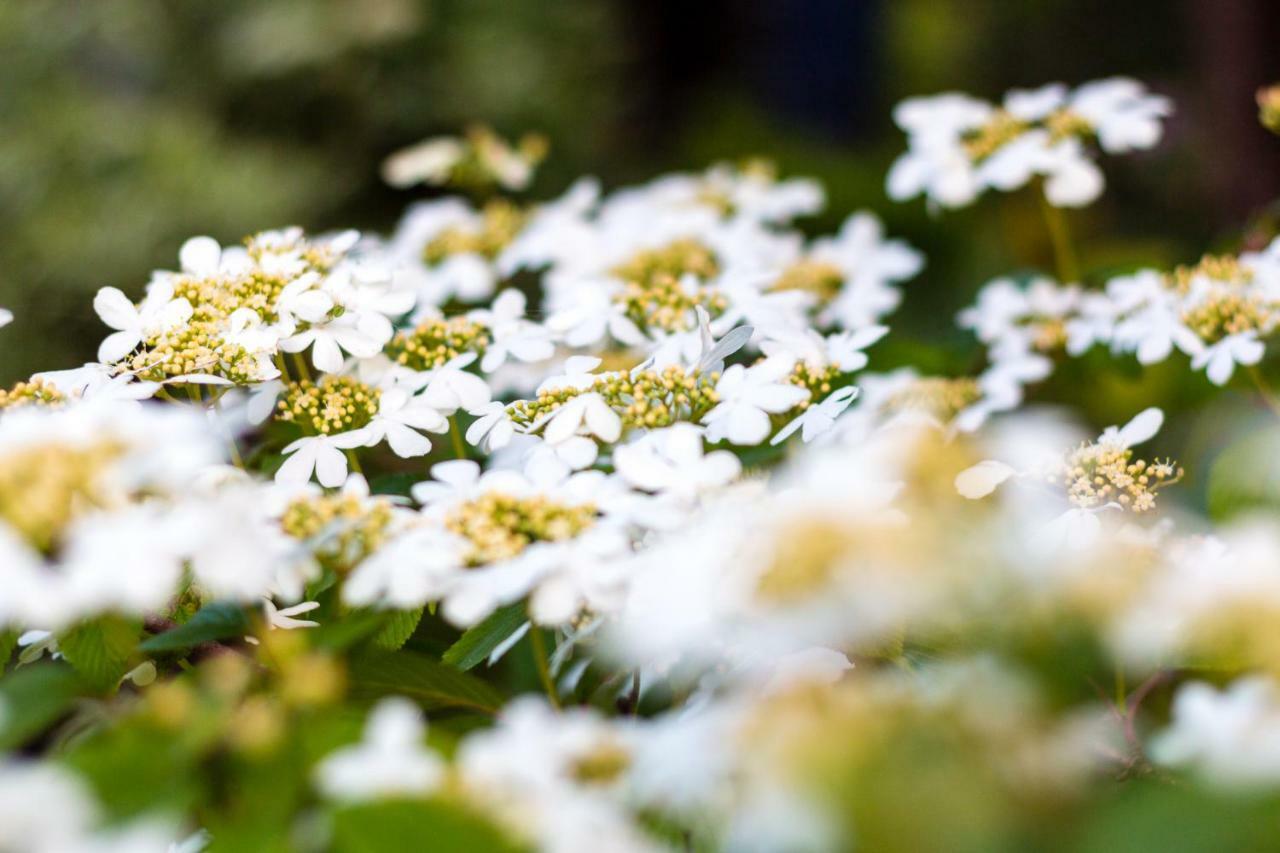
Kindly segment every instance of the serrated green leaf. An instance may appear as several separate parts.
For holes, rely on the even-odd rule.
[[[138,649],[141,627],[140,622],[109,614],[80,625],[58,637],[59,649],[65,658],[90,685],[99,690],[107,690],[115,686],[130,667],[130,660]]]
[[[414,610],[396,611],[389,614],[385,624],[372,638],[371,643],[376,648],[387,651],[396,651],[402,648],[415,631],[423,615],[423,608],[418,608]]]
[[[404,696],[414,700],[425,709],[462,708],[493,713],[503,704],[503,695],[484,681],[422,655],[406,651],[392,653],[370,651],[354,656],[349,669],[349,680],[352,694],[358,698],[377,699],[386,696]]]
[[[385,626],[387,614],[381,611],[369,610],[356,610],[336,614],[331,618],[318,618],[322,625],[308,632],[315,647],[335,651],[346,649],[377,633]]]
[[[528,620],[523,603],[516,603],[497,610],[482,622],[467,630],[443,655],[443,662],[464,671],[469,670],[487,659],[491,653]]]
[[[19,668],[0,681],[0,707],[5,711],[0,717],[0,751],[7,751],[20,746],[62,715],[85,687],[83,679],[69,666],[63,663],[45,662]]]
[[[1212,464],[1208,479],[1207,502],[1210,515],[1216,520],[1222,520],[1248,511],[1280,509],[1280,431],[1266,429],[1249,433],[1226,447]]]
[[[227,602],[206,604],[184,624],[146,640],[139,647],[142,651],[152,653],[184,650],[202,643],[242,636],[251,628],[250,621],[242,606]]]
[[[338,853],[396,853],[419,845],[436,853],[464,853],[517,851],[521,849],[498,828],[481,816],[452,803],[437,799],[427,800],[393,800],[345,808],[335,813],[333,821],[333,852]]]

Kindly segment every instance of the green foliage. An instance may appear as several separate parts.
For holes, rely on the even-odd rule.
[[[333,853],[397,853],[415,845],[439,853],[504,853],[521,849],[493,825],[458,805],[441,800],[421,801],[390,801],[343,809],[334,816]]]
[[[140,622],[108,614],[83,624],[58,637],[59,648],[66,659],[92,687],[99,691],[106,691],[113,688],[130,668],[130,662],[139,647]]]
[[[503,702],[503,695],[487,683],[468,674],[419,654],[402,650],[393,654],[371,651],[360,653],[353,657],[349,679],[352,693],[357,698],[372,700],[388,696],[407,696],[427,710],[454,708],[493,713]]]
[[[425,608],[420,607],[413,610],[391,612],[386,619],[383,626],[371,639],[372,646],[380,650],[389,651],[396,651],[403,647],[418,626]]]
[[[1207,501],[1210,514],[1216,521],[1251,511],[1280,509],[1280,430],[1268,428],[1247,433],[1232,443],[1220,453],[1210,469]]]
[[[0,673],[3,673],[4,669],[13,653],[16,646],[19,633],[15,630],[9,630],[7,631],[0,631]]]
[[[0,750],[9,750],[22,745],[39,734],[64,714],[86,686],[82,678],[70,667],[62,663],[45,662],[24,667],[6,675],[0,681],[0,706],[5,710],[0,720]]]
[[[469,670],[486,660],[492,652],[513,634],[528,620],[523,603],[515,603],[499,609],[484,620],[466,631],[443,655],[443,662],[464,671]]]
[[[214,602],[204,606],[186,623],[157,635],[140,644],[139,649],[147,653],[182,651],[206,642],[241,637],[250,630],[251,624],[243,608],[238,604]]]

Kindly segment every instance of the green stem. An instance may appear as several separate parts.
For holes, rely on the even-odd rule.
[[[307,381],[311,381],[311,376],[309,368],[305,359],[301,353],[293,353],[292,358],[293,362],[297,370],[299,379]]]
[[[345,449],[344,452],[348,460],[350,466],[353,472],[363,475],[363,471],[354,449]]]
[[[466,446],[463,440],[462,432],[456,415],[449,418],[450,429],[449,430],[455,455],[459,459],[465,459],[469,458]]]
[[[219,394],[212,397],[212,406],[220,426],[225,430],[231,459],[235,467],[245,471],[245,466],[242,458],[239,452],[236,440],[233,432],[226,424],[222,417],[222,408],[220,402],[221,395]]]
[[[281,375],[279,380],[286,382],[290,380],[289,371],[282,352],[276,351],[274,359],[275,364]]]
[[[1269,386],[1256,365],[1246,365],[1246,371],[1257,389],[1263,401],[1271,410],[1275,414],[1280,418],[1280,400]]]
[[[540,628],[536,625],[531,625],[529,631],[532,651],[539,678],[551,704],[558,711],[561,707],[555,686],[550,674],[546,645]]]
[[[1040,203],[1053,248],[1057,276],[1061,284],[1079,283],[1079,270],[1066,218],[1063,211],[1051,204],[1041,190]]]

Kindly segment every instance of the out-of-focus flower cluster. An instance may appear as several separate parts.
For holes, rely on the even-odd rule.
[[[527,187],[542,149],[476,131],[403,151],[387,162],[388,180],[466,189],[412,205],[391,236],[265,231],[232,248],[198,236],[133,295],[104,287],[93,304],[109,331],[93,364],[35,375],[0,394],[0,747],[24,752],[0,766],[0,850],[396,849],[412,836],[446,849],[767,850],[1005,848],[1151,822],[1148,802],[1196,821],[1221,802],[1280,804],[1280,527],[1264,516],[1215,526],[1169,499],[1187,472],[1161,449],[1165,413],[1149,407],[1098,433],[1064,411],[1024,405],[1059,362],[1101,345],[1150,365],[1181,350],[1219,386],[1242,364],[1271,403],[1262,365],[1280,287],[1279,249],[1207,257],[1195,266],[1113,276],[1095,289],[1045,278],[993,280],[957,320],[986,348],[985,366],[944,376],[876,365],[877,345],[924,258],[860,211],[831,236],[809,238],[794,223],[824,205],[821,186],[752,161],[606,192],[591,178],[540,204],[494,192]],[[960,95],[905,102],[896,115],[911,137],[889,187],[951,207],[1041,178],[1050,205],[1087,203],[1103,186],[1085,143],[1113,152],[1154,146],[1170,105],[1128,80],[1011,93],[999,109]]]

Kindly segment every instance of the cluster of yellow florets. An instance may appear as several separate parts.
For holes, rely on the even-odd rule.
[[[397,363],[417,371],[428,371],[442,366],[460,354],[470,352],[481,355],[490,342],[488,329],[482,324],[460,316],[447,319],[441,318],[432,318],[419,323],[413,330],[398,332],[386,348],[388,356]]]
[[[1190,290],[1192,282],[1202,277],[1224,284],[1237,285],[1246,285],[1252,282],[1253,276],[1252,270],[1240,263],[1239,258],[1233,255],[1210,255],[1206,254],[1195,265],[1179,265],[1166,277],[1169,285],[1179,293],[1185,294]]]
[[[728,300],[713,288],[704,287],[700,284],[719,274],[719,264],[712,250],[696,240],[680,239],[660,248],[642,251],[626,262],[615,267],[611,273],[624,282],[624,288],[614,299],[624,307],[627,317],[643,328],[658,328],[670,331],[683,331],[693,327],[695,306],[703,306],[713,318],[724,312]],[[685,276],[693,276],[699,283],[691,287],[685,284]]]
[[[1164,486],[1172,484],[1181,478],[1183,470],[1170,460],[1149,462],[1133,458],[1133,450],[1102,442],[1083,444],[1067,456],[1060,468],[1047,477],[1052,482],[1062,481],[1072,503],[1082,508],[1094,508],[1112,503],[1134,512],[1145,512],[1154,508],[1156,492]]]
[[[1253,330],[1265,335],[1274,330],[1279,319],[1275,311],[1256,294],[1238,292],[1224,289],[1215,291],[1182,312],[1181,321],[1203,340],[1212,343],[1230,335]]]
[[[812,294],[821,302],[829,302],[837,296],[845,282],[844,273],[839,267],[832,263],[810,259],[805,259],[792,264],[769,288],[773,291],[800,291]]]
[[[188,323],[159,333],[146,340],[142,349],[131,356],[126,362],[127,369],[143,380],[160,381],[172,377],[196,374],[208,374],[218,376],[239,384],[245,384],[258,381],[258,361],[240,345],[227,342],[223,337],[223,329],[220,321],[198,320],[194,318]]]
[[[449,530],[467,539],[472,544],[467,559],[468,564],[478,566],[517,556],[532,543],[561,541],[575,537],[594,523],[597,511],[593,504],[564,504],[542,496],[520,497],[499,493],[490,493],[460,505],[451,511],[444,522]]]
[[[626,427],[660,428],[681,421],[696,421],[719,402],[714,386],[720,375],[716,373],[699,375],[673,365],[660,370],[646,370],[635,373],[621,372],[601,375],[593,385],[587,389],[567,388],[544,390],[534,399],[517,401],[507,408],[513,422],[528,427],[552,413],[570,400],[584,393],[598,393],[619,416]]]
[[[65,401],[66,397],[55,385],[38,378],[34,378],[28,381],[16,383],[10,390],[0,389],[0,409],[14,409],[29,406],[46,406],[57,405]]]
[[[425,263],[435,265],[452,256],[462,254],[477,254],[492,260],[513,241],[525,223],[528,213],[515,204],[505,199],[496,199],[486,204],[481,213],[481,221],[478,228],[469,228],[458,226],[446,228],[424,246],[422,256]]]
[[[335,494],[296,499],[289,504],[281,518],[281,527],[289,536],[302,541],[316,541],[316,556],[336,570],[347,570],[376,551],[385,540],[392,518],[392,506],[385,500],[366,501],[352,495]]]
[[[885,413],[917,411],[929,414],[944,422],[951,420],[957,414],[980,399],[981,391],[975,379],[969,378],[924,377],[912,381],[910,385],[892,395],[884,404]]]
[[[123,448],[111,440],[84,446],[70,446],[54,443],[26,447],[0,457],[0,518],[39,552],[49,554],[56,550],[62,534],[71,521],[88,509],[107,507],[114,498],[104,490],[104,470],[122,455]]]
[[[322,378],[318,384],[306,380],[290,383],[283,397],[277,405],[278,419],[297,424],[307,433],[325,435],[350,431],[367,425],[377,413],[381,391],[352,377],[328,375]]]
[[[810,392],[809,399],[800,403],[797,407],[802,410],[808,408],[812,402],[821,401],[839,385],[842,373],[839,365],[834,363],[819,367],[815,367],[802,360],[798,360],[786,380],[791,384],[804,388]]]
[[[995,112],[986,124],[968,133],[963,140],[963,146],[966,153],[975,163],[985,159],[1010,142],[1039,126],[1050,133],[1050,141],[1055,143],[1070,137],[1089,137],[1094,131],[1092,125],[1079,114],[1067,109],[1059,109],[1046,116],[1039,124],[1019,118],[1006,110],[1000,109]]]

